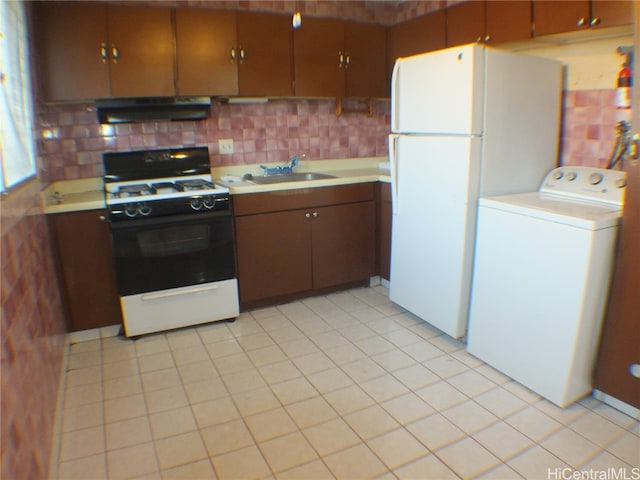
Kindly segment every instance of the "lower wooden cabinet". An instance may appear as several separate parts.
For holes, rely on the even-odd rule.
[[[50,215],[49,220],[58,256],[59,274],[62,285],[62,291],[68,315],[70,332],[120,324],[122,320],[118,294],[116,286],[116,278],[108,223],[104,221],[107,214],[105,210],[91,210]]]
[[[374,184],[358,184],[333,187],[327,187],[242,195],[235,196],[234,202],[240,300],[244,306],[295,296],[303,293],[367,281],[375,273],[376,251],[376,211]]]
[[[391,183],[379,183],[378,200],[378,273],[382,279],[390,280],[391,249],[392,210]]]

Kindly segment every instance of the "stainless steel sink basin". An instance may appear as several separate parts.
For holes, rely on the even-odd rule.
[[[324,179],[336,178],[335,176],[327,174],[311,172],[306,173],[276,174],[265,176],[254,176],[250,174],[245,175],[243,179],[259,184],[268,184],[288,182],[308,181]]]

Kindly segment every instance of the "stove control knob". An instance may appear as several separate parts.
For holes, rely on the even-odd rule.
[[[148,216],[152,213],[152,208],[149,204],[145,203],[141,203],[139,204],[138,205],[138,212],[143,216]]]
[[[567,173],[567,177],[566,175],[568,181],[574,181],[577,177],[577,173],[573,171]]]
[[[197,211],[202,209],[203,203],[202,198],[198,197],[197,197],[190,199],[190,205],[192,209]]]
[[[603,173],[599,173],[595,172],[597,173],[592,173],[589,177],[589,181],[591,185],[596,185],[600,184],[603,180],[604,178],[602,174]]]
[[[135,217],[138,213],[138,209],[136,205],[134,204],[126,204],[124,207],[124,212],[126,216],[131,218]]]
[[[203,201],[204,205],[207,209],[211,209],[214,207],[215,203],[215,199],[213,196],[209,195],[209,196],[204,197]]]
[[[553,174],[553,178],[557,180],[560,180],[564,175],[563,171],[558,169]]]

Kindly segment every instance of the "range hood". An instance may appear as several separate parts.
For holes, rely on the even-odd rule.
[[[147,98],[136,98],[102,99],[96,101],[98,120],[101,124],[127,123],[165,120],[175,121],[184,120],[198,120],[210,117],[211,105],[211,97],[149,97]]]

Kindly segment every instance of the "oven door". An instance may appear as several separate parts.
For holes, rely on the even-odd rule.
[[[160,291],[174,288],[208,283],[235,278],[236,274],[232,213],[227,210],[217,212],[192,214],[116,222],[111,224],[111,232],[116,264],[118,290],[121,297],[143,293]]]

